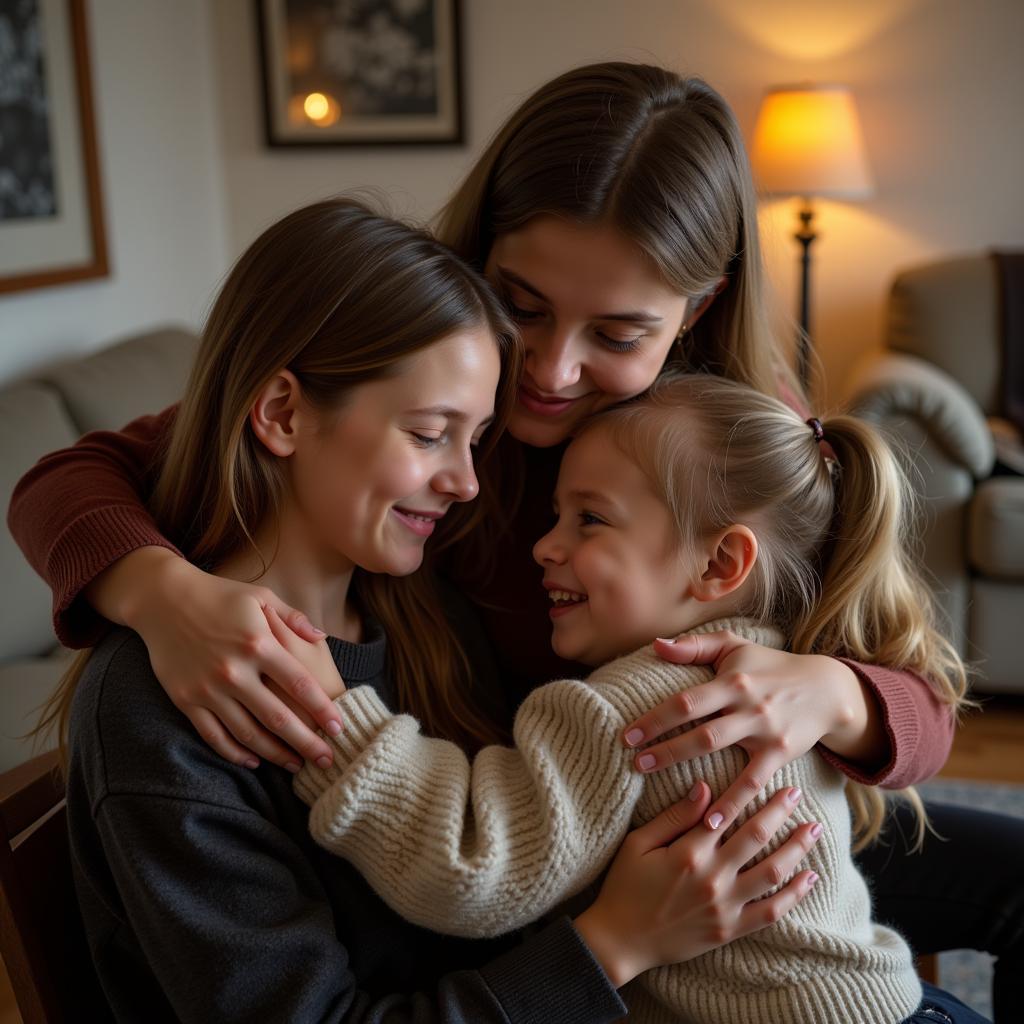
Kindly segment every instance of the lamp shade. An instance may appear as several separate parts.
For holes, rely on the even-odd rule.
[[[752,151],[752,164],[761,189],[769,194],[846,199],[866,198],[872,193],[873,187],[866,159],[859,120],[849,88],[835,85],[775,87],[766,92],[759,111]]]

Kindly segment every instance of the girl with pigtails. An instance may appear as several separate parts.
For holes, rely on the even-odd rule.
[[[318,844],[352,862],[396,911],[424,927],[466,937],[492,937],[540,918],[596,880],[628,833],[707,783],[716,796],[733,784],[746,765],[742,751],[711,738],[722,719],[704,720],[703,755],[658,774],[639,775],[620,736],[643,709],[710,680],[710,670],[667,663],[654,654],[655,638],[725,630],[772,648],[863,660],[872,651],[909,668],[945,665],[943,700],[955,711],[965,700],[966,678],[958,656],[931,621],[929,598],[910,561],[911,491],[887,445],[868,425],[850,417],[803,421],[780,401],[721,378],[692,375],[661,379],[645,397],[585,421],[564,455],[554,495],[557,523],[533,548],[551,606],[552,646],[559,655],[594,668],[588,679],[555,681],[534,690],[517,710],[514,748],[487,746],[471,762],[453,743],[423,736],[415,719],[391,713],[370,688],[349,688],[335,703],[353,727],[337,742],[332,769],[308,765],[297,776],[296,790],[311,806],[310,829]],[[749,811],[779,793],[794,807],[793,826],[814,841],[799,881],[810,892],[789,914],[766,928],[673,966],[660,966],[641,949],[606,954],[605,969],[623,990],[631,1022],[753,1022],[884,1024],[928,1019],[910,948],[897,932],[873,921],[868,890],[852,859],[852,839],[862,846],[876,839],[886,816],[879,791],[851,782],[811,750],[776,772]],[[599,956],[612,946],[621,907],[585,910],[577,924]],[[680,858],[675,869],[715,886],[715,867],[694,856]],[[780,887],[798,871],[797,849],[774,865]],[[922,802],[910,788],[902,794],[918,815],[918,845],[926,824]],[[302,658],[304,642],[277,624],[279,640]]]

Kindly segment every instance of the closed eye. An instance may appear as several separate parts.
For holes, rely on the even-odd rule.
[[[414,431],[409,431],[416,445],[426,449],[432,448],[440,444],[446,440],[446,435],[441,435],[436,437],[420,434]]]
[[[586,511],[582,511],[577,515],[581,526],[607,525],[601,518],[591,513]]]

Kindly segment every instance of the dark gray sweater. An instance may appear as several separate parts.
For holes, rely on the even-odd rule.
[[[141,638],[128,630],[115,630],[98,646],[81,680],[73,707],[68,792],[68,818],[77,888],[91,948],[104,989],[119,1021],[373,1022],[492,1022],[540,1024],[613,1021],[625,1014],[625,1006],[566,918],[520,942],[516,936],[484,943],[441,936],[409,924],[392,912],[348,863],[329,856],[308,838],[306,807],[293,795],[290,774],[267,763],[254,772],[227,764],[208,747],[160,689]],[[378,632],[362,645],[330,641],[339,671],[348,684],[371,684],[392,707],[395,699],[387,678],[385,640]]]

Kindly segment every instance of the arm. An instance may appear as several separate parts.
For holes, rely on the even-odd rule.
[[[204,739],[225,759],[254,768],[261,756],[283,767],[308,758],[330,758],[330,748],[261,681],[266,675],[324,730],[341,729],[331,703],[268,631],[263,609],[274,606],[291,628],[312,641],[318,635],[304,615],[280,601],[270,590],[212,577],[187,562],[161,533],[145,505],[160,465],[163,441],[173,426],[177,406],[136,420],[119,433],[94,431],[72,447],[46,455],[17,483],[8,512],[8,527],[31,565],[53,590],[54,627],[61,642],[69,647],[92,647],[112,622],[130,626],[143,636],[162,686]]]
[[[648,746],[636,754],[636,767],[651,772],[736,743],[750,754],[750,762],[733,785],[713,802],[705,820],[709,828],[728,827],[748,800],[758,793],[777,770],[816,745],[827,760],[854,780],[896,787],[908,785],[945,761],[952,740],[953,718],[926,681],[910,672],[899,672],[817,655],[796,655],[763,647],[725,631],[684,636],[673,642],[655,644],[658,655],[678,664],[713,664],[718,675],[711,682],[657,704],[626,727],[626,742],[634,747],[656,740],[668,731],[710,715],[719,716],[686,733]]]
[[[359,987],[347,951],[336,935],[333,910],[308,860],[289,837],[256,811],[149,794],[107,796],[98,809],[97,822],[109,866],[147,960],[179,1019],[205,1023],[215,1006],[218,1021],[335,1021],[350,1024],[471,1024],[522,1024],[540,1019],[573,1022],[614,1021],[625,1009],[578,934],[564,919],[480,969],[452,972],[438,979],[435,991],[371,993]]]
[[[630,767],[630,755],[618,740],[624,720],[593,688],[579,681],[561,681],[535,690],[519,709],[514,728],[516,748],[486,747],[471,763],[454,743],[422,737],[412,717],[392,715],[371,688],[355,688],[337,700],[350,725],[335,741],[335,766],[326,772],[307,764],[296,778],[296,792],[311,806],[310,831],[319,844],[351,861],[401,915],[421,925],[450,934],[473,936],[499,935],[533,921],[594,880],[625,837],[642,780]]]

